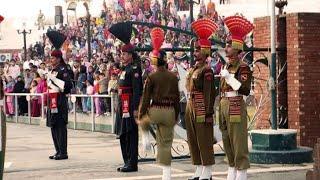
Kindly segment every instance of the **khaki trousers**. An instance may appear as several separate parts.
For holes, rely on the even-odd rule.
[[[157,149],[157,163],[162,164],[160,165],[170,166],[172,158],[171,151],[174,135],[174,126],[176,122],[175,119],[175,113],[174,108],[158,107],[151,107],[149,110],[150,123],[157,125],[156,135]]]
[[[193,105],[191,101],[188,101],[186,112],[185,120],[187,132],[188,142],[192,163],[194,165],[204,165],[202,166],[213,165],[215,162],[214,158],[213,143],[213,123],[197,123],[195,119]]]
[[[222,98],[220,102],[220,111],[219,124],[222,135],[223,143],[226,155],[228,159],[229,166],[234,167],[238,170],[242,170],[250,168],[249,159],[248,142],[247,119],[247,111],[245,102],[241,99],[241,113],[240,118],[241,118],[240,122],[230,122],[229,109],[230,101],[226,98]]]

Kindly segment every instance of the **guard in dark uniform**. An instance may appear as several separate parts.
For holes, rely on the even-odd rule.
[[[53,67],[53,70],[47,74],[47,80],[49,89],[48,92],[48,103],[47,122],[47,126],[51,128],[52,136],[56,152],[56,153],[48,158],[52,159],[59,160],[68,159],[67,146],[67,135],[68,113],[68,100],[65,94],[69,94],[72,88],[72,83],[70,75],[71,68],[64,61],[62,56],[62,52],[59,50],[66,38],[64,35],[56,31],[51,31],[47,33],[47,36],[51,42],[55,49],[51,54],[51,63]]]
[[[140,98],[142,94],[143,87],[142,78],[142,72],[141,67],[138,56],[134,51],[134,46],[130,44],[131,35],[132,31],[132,25],[125,23],[119,23],[112,26],[109,30],[113,35],[125,43],[121,50],[122,62],[122,66],[118,84],[119,103],[118,108],[118,121],[117,131],[120,136],[120,142],[122,154],[124,162],[124,166],[117,168],[117,171],[122,172],[133,172],[138,171],[137,162],[138,164],[138,126],[136,120]]]

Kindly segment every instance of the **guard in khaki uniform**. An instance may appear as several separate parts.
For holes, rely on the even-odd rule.
[[[222,133],[223,143],[228,160],[229,166],[227,180],[247,180],[247,170],[250,166],[249,161],[247,125],[247,112],[246,105],[243,99],[243,95],[249,95],[250,91],[252,74],[249,67],[239,59],[239,53],[241,53],[243,49],[243,39],[253,29],[253,25],[249,21],[242,17],[236,16],[232,16],[225,19],[225,23],[232,35],[232,44],[227,44],[226,51],[226,55],[229,59],[227,64],[221,69],[221,83],[220,87],[221,91],[220,110],[219,126]]]
[[[174,134],[174,125],[176,124],[178,115],[180,110],[179,97],[178,79],[174,73],[168,71],[166,67],[165,53],[164,51],[158,52],[164,40],[164,31],[160,28],[154,28],[151,32],[151,38],[154,50],[151,54],[151,64],[157,66],[156,71],[148,76],[145,81],[143,93],[139,109],[139,123],[143,131],[143,144],[145,148],[150,145],[148,130],[150,123],[155,124],[157,127],[156,133],[157,149],[157,161],[163,168],[163,180],[171,180],[171,150]]]
[[[212,165],[215,163],[214,160],[213,143],[214,145],[213,128],[214,102],[215,98],[214,77],[213,72],[210,67],[206,63],[206,58],[210,55],[211,47],[211,41],[208,40],[209,36],[213,34],[217,29],[218,26],[212,21],[208,19],[201,19],[192,23],[192,28],[198,37],[198,40],[195,44],[195,50],[194,54],[196,61],[195,67],[191,69],[187,76],[186,87],[190,97],[187,104],[185,119],[189,148],[193,165],[196,165],[196,170],[194,175],[190,180],[207,179],[211,179],[212,169]]]

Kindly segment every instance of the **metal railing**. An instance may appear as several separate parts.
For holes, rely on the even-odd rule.
[[[44,95],[46,94],[40,93],[5,93],[4,96],[4,112],[6,112],[6,97],[9,96],[14,96],[15,120],[16,123],[18,123],[18,97],[21,96],[25,96],[27,100],[28,104],[28,114],[29,124],[31,124],[31,97],[36,96],[42,97],[41,98],[41,120],[43,120],[45,119],[44,104]]]
[[[94,98],[111,98],[111,119],[112,117],[111,131],[113,134],[114,130],[115,119],[114,112],[114,100],[115,94],[109,95],[95,95],[77,94],[71,94],[70,97],[73,104],[73,111],[74,119],[73,117],[74,127],[72,128],[76,129],[77,120],[76,111],[76,99],[77,97],[86,98],[90,98],[91,102],[91,131],[94,132],[95,130],[95,123],[96,125],[95,119],[94,102]]]
[[[114,109],[114,99],[116,95],[117,94],[107,95],[97,95],[77,94],[71,94],[67,96],[71,101],[72,103],[73,114],[73,118],[69,118],[69,122],[73,122],[73,129],[77,130],[77,122],[76,103],[76,99],[77,97],[84,98],[89,98],[91,101],[91,131],[93,132],[95,131],[96,121],[95,122],[94,98],[111,98],[111,116],[112,120],[111,129],[112,134],[115,131],[114,126],[115,122]],[[45,93],[5,93],[4,96],[4,112],[6,112],[6,97],[10,96],[14,96],[14,110],[15,122],[18,123],[19,116],[18,113],[18,97],[25,96],[27,100],[28,104],[28,116],[29,124],[31,124],[31,97],[37,96],[41,97],[41,121],[45,121],[46,120],[45,109],[46,105],[44,104],[45,100],[44,102]]]

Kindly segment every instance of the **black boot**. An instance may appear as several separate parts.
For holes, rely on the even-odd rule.
[[[137,172],[138,170],[137,166],[133,167],[134,166],[125,166],[119,170],[121,171],[119,172]]]
[[[61,155],[56,155],[55,158],[55,160],[61,160],[68,159],[68,155],[66,154],[61,154],[63,155],[59,154]]]
[[[57,154],[49,156],[49,159],[56,159],[54,158],[58,155]]]
[[[193,178],[188,178],[188,180],[199,180],[200,177],[195,177]]]

